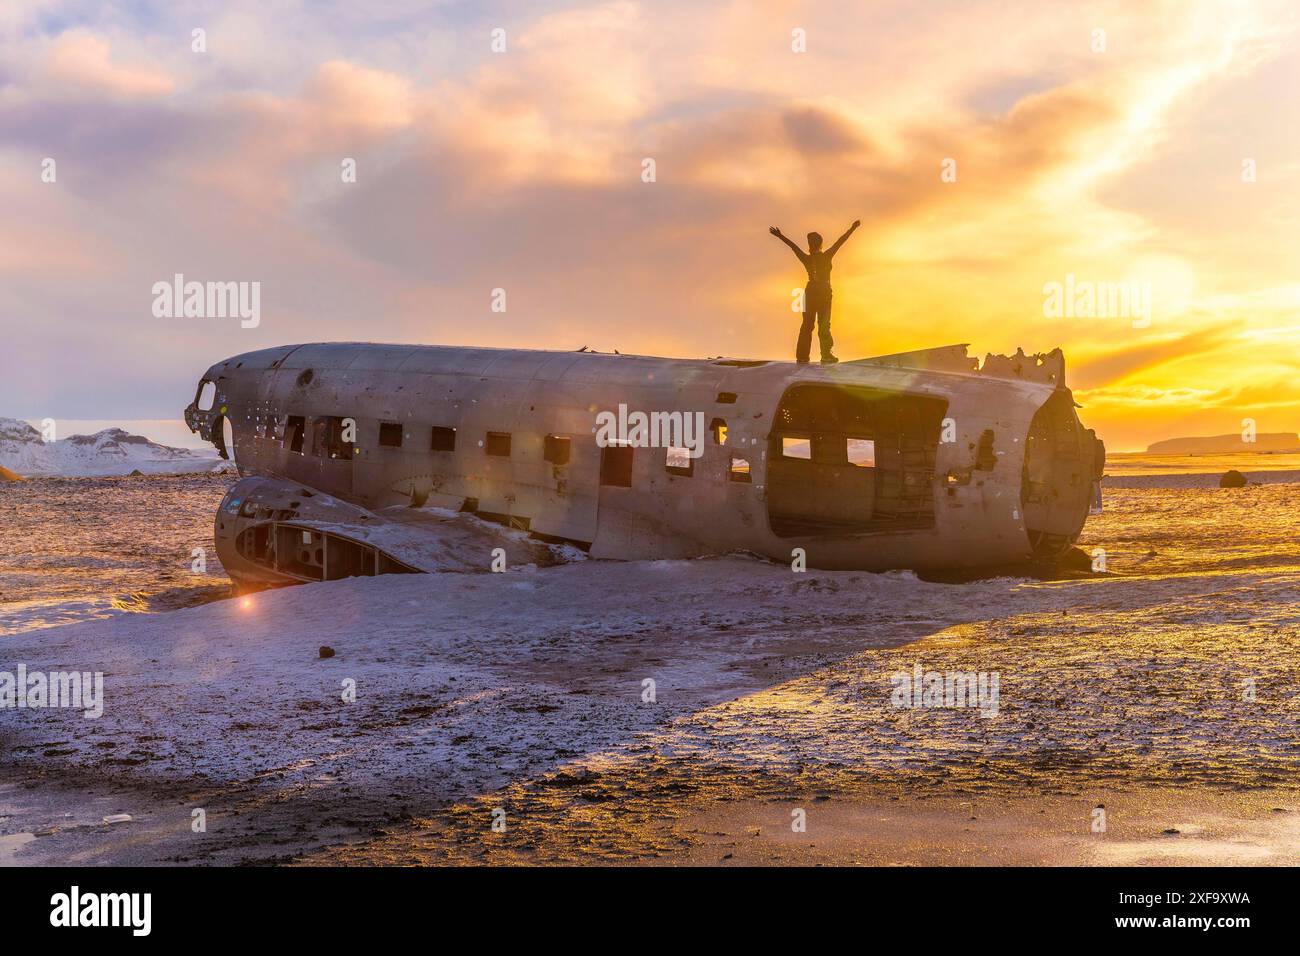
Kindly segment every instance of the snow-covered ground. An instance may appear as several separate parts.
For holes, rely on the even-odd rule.
[[[133,614],[14,633],[0,640],[0,669],[103,671],[104,714],[96,720],[68,710],[0,710],[0,752],[7,786],[0,793],[0,831],[14,862],[163,862],[687,859],[709,838],[697,832],[719,807],[772,807],[788,820],[790,802],[958,799],[1072,798],[1123,807],[1136,791],[1185,789],[1217,814],[1213,793],[1293,789],[1300,769],[1294,689],[1300,678],[1300,516],[1294,483],[1233,489],[1120,488],[1087,527],[1086,549],[1105,548],[1110,575],[1055,581],[1000,578],[957,585],[925,582],[910,573],[805,572],[750,558],[513,567],[504,573],[403,575],[301,586],[160,614]],[[970,709],[899,709],[893,705],[891,676],[917,667],[1000,674],[997,716]],[[510,822],[506,835],[490,829],[498,809]],[[131,813],[131,824],[102,824],[111,813]],[[198,808],[208,815],[205,833],[190,826]],[[1087,827],[1087,805],[1069,825]]]
[[[89,435],[74,435],[48,442],[43,440],[41,432],[26,422],[0,416],[0,466],[20,475],[100,476],[125,475],[138,471],[143,474],[165,474],[213,470],[224,465],[214,450],[199,450],[166,446],[118,428],[108,428]]]

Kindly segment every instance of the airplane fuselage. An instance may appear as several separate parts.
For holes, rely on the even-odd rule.
[[[186,422],[235,459],[239,472],[328,496],[374,514],[397,506],[470,511],[549,540],[572,542],[598,558],[678,558],[745,550],[786,562],[803,554],[809,567],[935,570],[1007,566],[1055,557],[1078,540],[1103,462],[1100,444],[1076,417],[1059,351],[1043,356],[988,357],[981,369],[960,345],[825,367],[773,361],[691,360],[577,352],[338,343],[278,347],[237,355],[208,369]],[[238,536],[255,523],[293,518],[271,506],[242,516],[221,554],[234,575],[241,564]],[[664,426],[610,435],[610,415]],[[704,422],[703,436],[678,424]]]

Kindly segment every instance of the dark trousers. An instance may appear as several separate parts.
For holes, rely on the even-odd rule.
[[[797,362],[809,362],[812,331],[815,323],[817,327],[821,356],[823,360],[832,354],[833,342],[830,330],[830,321],[832,302],[832,292],[829,284],[809,283],[805,290],[805,309],[797,343],[796,358]]]

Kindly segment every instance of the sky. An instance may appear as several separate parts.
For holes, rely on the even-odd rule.
[[[1185,435],[1300,431],[1300,8],[1271,0],[1118,3],[708,2],[199,2],[4,0],[0,23],[0,415],[33,419],[177,419],[206,367],[232,354],[292,342],[343,340],[619,351],[674,356],[793,357],[801,266],[767,229],[835,238],[856,218],[863,226],[835,257],[833,330],[842,360],[966,341],[972,353],[1063,350],[1081,418],[1117,451]],[[157,316],[155,283],[259,282],[259,319]],[[1088,291],[1131,290],[1115,315],[1088,306]],[[1059,287],[1073,308],[1052,307]]]

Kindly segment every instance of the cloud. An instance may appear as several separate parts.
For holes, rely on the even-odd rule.
[[[36,56],[25,85],[28,93],[47,102],[88,98],[129,100],[158,98],[171,93],[175,87],[173,79],[164,71],[144,65],[127,66],[111,62],[109,43],[85,30],[74,30],[60,35],[46,42]]]
[[[1163,335],[1150,339],[1142,339],[1094,354],[1075,364],[1069,374],[1074,387],[1083,391],[1112,382],[1119,382],[1184,360],[1190,357],[1205,357],[1221,352],[1237,338],[1241,323],[1223,324],[1180,335]],[[1122,333],[1133,339],[1132,329],[1126,330]]]
[[[1294,192],[1300,164],[1270,161],[1252,193],[1241,193],[1237,142],[1207,150],[1227,128],[1245,142],[1264,134],[1274,156],[1297,155],[1296,100],[1256,84],[1296,56],[1286,8],[1266,1],[1171,17],[1166,9],[1104,3],[1084,14],[1013,3],[997,16],[958,3],[912,4],[645,4],[622,2],[557,4],[525,17],[512,8],[376,4],[306,16],[304,6],[236,7],[211,19],[207,55],[189,52],[187,14],[146,24],[122,9],[98,22],[86,6],[46,36],[32,14],[0,41],[0,196],[24,221],[0,223],[0,304],[17,319],[31,370],[0,384],[0,412],[83,417],[119,402],[136,418],[168,413],[192,387],[192,374],[223,354],[289,341],[360,338],[561,348],[585,345],[667,354],[788,356],[797,320],[788,307],[802,272],[765,228],[835,235],[859,216],[865,226],[836,260],[836,335],[844,355],[876,354],[965,340],[978,352],[1065,347],[1072,375],[1106,432],[1131,441],[1153,427],[1149,408],[1199,402],[1208,410],[1251,399],[1249,369],[1275,369],[1245,343],[1296,325]],[[1145,262],[1166,262],[1156,286],[1179,289],[1149,332],[1120,342],[1112,325],[1044,320],[1041,287],[1068,274],[1115,281]],[[198,323],[159,325],[146,308],[151,283],[174,273],[264,282],[264,326],[250,335]],[[106,362],[126,385],[107,399],[101,381],[61,373]],[[39,160],[58,158],[59,184],[40,183]],[[494,287],[507,288],[509,311],[487,311]],[[1106,54],[1088,47],[1098,22],[1109,30]],[[808,53],[790,51],[791,28],[807,29]],[[507,52],[491,53],[489,29],[506,28]],[[357,182],[341,181],[342,159],[357,160]],[[643,159],[656,160],[656,182],[641,181]],[[956,160],[956,183],[939,178],[946,158]],[[1213,196],[1214,215],[1198,215],[1199,196]],[[1298,392],[1279,383],[1279,407]]]

